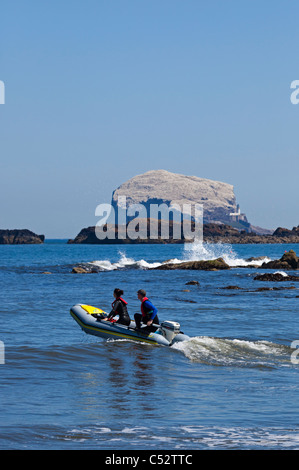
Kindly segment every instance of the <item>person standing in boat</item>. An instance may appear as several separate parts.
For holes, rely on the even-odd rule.
[[[124,294],[123,290],[117,288],[115,289],[114,290],[114,294],[113,294],[115,299],[112,304],[112,309],[108,316],[105,320],[112,320],[117,314],[120,318],[115,322],[121,324],[128,326],[130,325],[130,317],[128,313],[127,307],[127,303],[122,297],[123,293]]]
[[[137,293],[138,298],[141,303],[141,314],[136,313],[134,316],[137,330],[141,328],[141,323],[148,325],[141,331],[148,332],[153,332],[158,329],[152,324],[159,324],[159,319],[157,314],[158,310],[146,296],[146,290],[140,289]]]

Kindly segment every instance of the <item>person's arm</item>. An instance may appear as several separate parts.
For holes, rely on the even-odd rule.
[[[108,316],[108,320],[112,319],[114,316],[118,315],[118,311],[119,301],[116,301],[113,308],[109,314]]]
[[[156,307],[149,301],[148,300],[144,302],[146,303],[145,304],[146,308],[150,309],[148,313],[150,314],[150,322],[153,323],[153,321],[158,312]]]

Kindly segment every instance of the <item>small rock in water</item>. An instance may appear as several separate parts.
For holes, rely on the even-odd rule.
[[[72,269],[72,273],[90,273],[91,271],[79,266],[77,266]]]
[[[242,289],[238,286],[230,285],[222,288],[225,289],[229,289],[233,290],[236,289],[234,290],[240,289]]]

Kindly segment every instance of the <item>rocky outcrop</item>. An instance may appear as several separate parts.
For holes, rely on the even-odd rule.
[[[213,260],[192,261],[188,261],[179,263],[164,263],[157,267],[151,269],[160,270],[195,270],[214,271],[230,269],[230,266],[221,258]]]
[[[296,226],[291,230],[284,228],[279,227],[273,232],[272,237],[275,241],[277,243],[299,243],[299,224],[296,228]]]
[[[284,253],[284,254],[279,260],[275,260],[265,263],[262,264],[261,268],[265,269],[269,269],[290,270],[295,270],[299,269],[299,259],[296,254],[294,250],[290,250],[289,252]]]
[[[113,192],[112,199],[112,205],[117,211],[117,205],[123,206],[120,202],[120,197],[126,197],[126,208],[133,204],[141,204],[147,209],[147,217],[154,217],[150,212],[150,204],[165,204],[168,206],[178,204],[183,211],[183,204],[193,205],[198,204],[203,204],[203,217],[204,223],[216,222],[219,223],[228,223],[233,221],[242,220],[244,228],[249,226],[245,214],[239,214],[233,186],[227,183],[202,178],[195,176],[188,176],[169,172],[165,170],[152,170],[140,175],[135,176],[123,184]]]
[[[280,237],[286,237],[289,239],[294,236],[297,237],[299,237],[299,226],[295,227],[294,226],[292,230],[290,230],[285,228],[279,227],[274,231],[273,236]]]
[[[203,241],[210,243],[251,244],[278,243],[299,243],[299,225],[291,230],[279,227],[273,233],[269,230],[252,226],[248,221],[245,214],[241,214],[235,196],[233,186],[229,184],[197,177],[172,173],[165,170],[152,170],[140,175],[135,176],[118,187],[112,194],[112,205],[114,209],[109,218],[109,225],[103,226],[114,231],[115,237],[97,238],[94,227],[83,228],[77,236],[67,243],[107,244],[172,243],[184,243],[192,240],[185,239],[183,227],[181,221],[181,215],[184,211],[184,204],[193,209],[197,203],[203,206]],[[134,205],[140,205],[142,214],[138,214],[147,225],[147,234],[143,238],[133,237],[122,238],[119,234],[118,223],[129,224],[137,215],[128,214],[128,208]],[[159,224],[165,222],[165,215],[169,226],[169,237],[164,236],[160,226],[158,230],[158,237],[151,236],[149,228],[151,220],[160,219]],[[179,214],[174,215],[170,209],[176,205],[180,210]],[[154,204],[157,212],[153,214],[151,210]],[[165,210],[164,214],[160,214],[163,206]],[[120,225],[123,234],[124,225]],[[119,220],[120,211],[122,212],[122,216]]]
[[[13,230],[0,230],[0,244],[39,244],[43,243],[45,238],[44,235],[38,235],[29,230],[25,229],[17,229]]]
[[[139,244],[150,243],[148,244],[175,243],[183,243],[189,241],[184,238],[182,229],[180,226],[179,229],[181,234],[181,238],[173,237],[173,231],[174,225],[172,221],[169,222],[169,238],[166,239],[161,236],[161,221],[157,222],[158,224],[158,238],[150,238],[150,219],[146,219],[145,223],[147,227],[146,234],[146,238],[140,238],[132,239],[128,237],[124,239],[118,237],[119,229],[118,231],[118,226],[114,226],[110,224],[105,226],[105,230],[109,231],[109,230],[113,231],[115,238],[106,238],[102,239],[97,238],[96,233],[96,227],[92,226],[87,228],[83,228],[77,236],[73,239],[68,240],[68,244]]]
[[[69,239],[67,243],[70,244],[99,244],[104,242],[106,240],[100,240],[96,237],[95,232],[95,226],[90,226],[92,227],[83,228],[79,233],[74,239]]]
[[[294,281],[299,281],[299,276],[287,275],[277,272],[278,273],[266,273],[258,275],[254,278],[254,280],[265,281],[279,282]]]

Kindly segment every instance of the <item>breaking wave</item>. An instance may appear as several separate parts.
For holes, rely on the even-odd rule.
[[[219,244],[211,244],[195,243],[185,244],[182,259],[175,258],[167,261],[158,261],[150,262],[143,259],[136,260],[130,257],[127,257],[125,253],[119,251],[119,260],[115,262],[111,262],[110,260],[98,260],[86,263],[85,264],[86,267],[92,269],[96,269],[100,271],[110,271],[124,269],[152,269],[160,266],[167,262],[168,263],[178,263],[186,261],[203,261],[216,259],[221,257],[231,267],[235,267],[239,266],[243,267],[256,265],[257,266],[261,266],[265,262],[271,261],[269,257],[262,257],[250,259],[244,259],[239,257],[234,251],[231,245],[218,243]]]
[[[163,263],[157,262],[151,263],[146,261],[143,259],[139,260],[135,260],[126,256],[125,254],[120,252],[120,258],[117,262],[112,262],[108,260],[99,260],[87,263],[86,264],[87,267],[96,268],[102,271],[110,271],[122,269],[149,269],[157,267]]]
[[[216,259],[221,257],[228,265],[232,267],[241,266],[245,267],[254,265],[261,266],[265,262],[271,261],[269,257],[261,257],[253,259],[247,259],[239,258],[237,254],[234,251],[231,245],[219,243],[215,244],[191,243],[189,244],[185,244],[184,248],[186,261],[191,260],[189,261],[205,260],[203,261]]]

